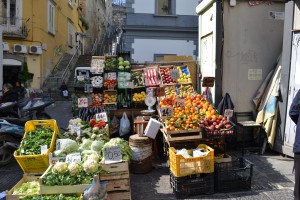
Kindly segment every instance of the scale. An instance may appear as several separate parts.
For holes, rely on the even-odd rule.
[[[156,99],[154,97],[148,96],[145,98],[145,103],[148,107],[148,111],[154,111],[150,108],[156,103]]]

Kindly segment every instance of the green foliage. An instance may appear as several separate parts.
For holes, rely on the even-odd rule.
[[[24,62],[23,65],[23,70],[22,74],[20,78],[20,81],[24,83],[29,80],[32,80],[34,75],[34,74],[29,72],[28,69],[28,67],[27,62]]]
[[[80,17],[80,19],[82,23],[83,28],[86,30],[90,29],[89,28],[89,25],[87,21],[82,17]]]

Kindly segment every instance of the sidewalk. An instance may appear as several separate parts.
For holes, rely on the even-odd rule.
[[[189,199],[241,199],[245,200],[249,199],[278,200],[292,200],[293,199],[294,174],[292,174],[293,164],[293,159],[284,157],[274,152],[269,152],[264,155],[259,155],[252,153],[246,153],[244,157],[254,164],[252,182],[252,190],[244,192],[230,193],[222,194],[216,193],[212,195],[190,196]],[[164,168],[154,169],[149,173],[140,175],[136,174],[131,174],[131,190],[132,200],[159,200],[176,199],[170,186],[169,168]],[[15,161],[6,166],[0,166],[0,192],[12,188],[22,177],[23,173],[16,161]],[[56,120],[60,128],[66,128],[70,119],[72,118],[71,107],[71,101],[65,101],[61,102],[56,102],[54,106],[47,107],[47,111]],[[230,154],[236,157],[240,156],[240,152],[231,152]]]

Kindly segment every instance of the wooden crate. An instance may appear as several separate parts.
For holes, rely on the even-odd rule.
[[[28,182],[33,181],[37,181],[39,179],[40,175],[39,173],[39,175],[35,175],[23,174],[23,176],[21,180],[11,189],[7,192],[6,196],[6,200],[19,200],[19,198],[23,196],[27,195],[29,194],[23,194],[17,195],[13,194],[14,190],[20,187],[21,187],[22,184]]]
[[[171,131],[167,130],[167,129],[164,125],[163,131],[166,135],[167,141],[171,142],[175,141],[179,141],[192,140],[202,139],[202,129],[198,128],[198,129],[187,130],[183,130]]]
[[[83,193],[86,188],[90,187],[90,184],[69,185],[65,185],[49,186],[43,184],[42,182],[42,178],[51,170],[52,170],[53,165],[50,165],[46,171],[40,178],[39,180],[40,184],[40,194],[64,194],[79,193]]]
[[[174,65],[168,65],[164,66],[159,66],[159,73],[161,82],[161,86],[169,86],[176,85],[177,84],[177,80],[175,79],[174,78],[175,83],[164,83],[162,79],[162,76],[161,69],[169,68],[172,69],[174,68]]]
[[[130,184],[129,168],[128,163],[127,161],[124,161],[120,163],[106,164],[102,163],[100,164],[105,171],[110,172],[107,174],[100,174],[100,181],[104,181],[107,182],[106,189],[107,192],[110,199],[122,199],[127,200],[131,199]]]

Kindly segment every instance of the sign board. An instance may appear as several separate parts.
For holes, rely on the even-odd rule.
[[[100,74],[98,73],[103,73],[105,65],[105,62],[103,58],[92,57],[91,63],[91,67],[90,72],[93,73]]]
[[[81,127],[79,126],[71,126],[71,131],[70,129],[71,133],[77,133],[77,136],[80,137],[81,133]]]
[[[185,108],[185,99],[177,98],[175,100],[175,105],[178,107]]]
[[[102,120],[106,122],[108,121],[107,113],[105,112],[101,112],[103,113],[97,113],[95,116],[96,120],[99,121],[97,120]]]
[[[93,85],[91,84],[85,84],[84,87],[84,92],[87,93],[92,93],[93,91]]]
[[[228,119],[233,116],[233,110],[231,109],[225,109],[224,113],[224,117],[226,117]]]
[[[77,162],[75,163],[80,163],[81,161],[81,157],[80,153],[71,153],[73,154],[68,154],[66,157],[66,158],[65,162],[68,163]]]
[[[121,151],[119,146],[116,146],[112,147],[108,147],[104,148],[104,152],[105,164],[113,163],[122,162],[122,156]]]
[[[178,79],[180,77],[179,70],[175,69],[171,69],[171,78],[174,79]]]
[[[42,145],[41,148],[41,154],[46,154],[48,149],[47,145]]]
[[[153,95],[154,97],[158,97],[165,96],[165,91],[164,87],[160,87],[156,88],[153,88]]]
[[[78,108],[87,107],[88,107],[88,98],[78,98]]]
[[[173,115],[173,107],[164,107],[160,109],[162,110],[161,111],[162,117],[172,117]]]
[[[215,77],[203,77],[202,83],[202,87],[213,87],[214,85]]]
[[[117,76],[116,77],[116,72],[112,72],[107,74],[107,79],[112,80],[116,80]]]

